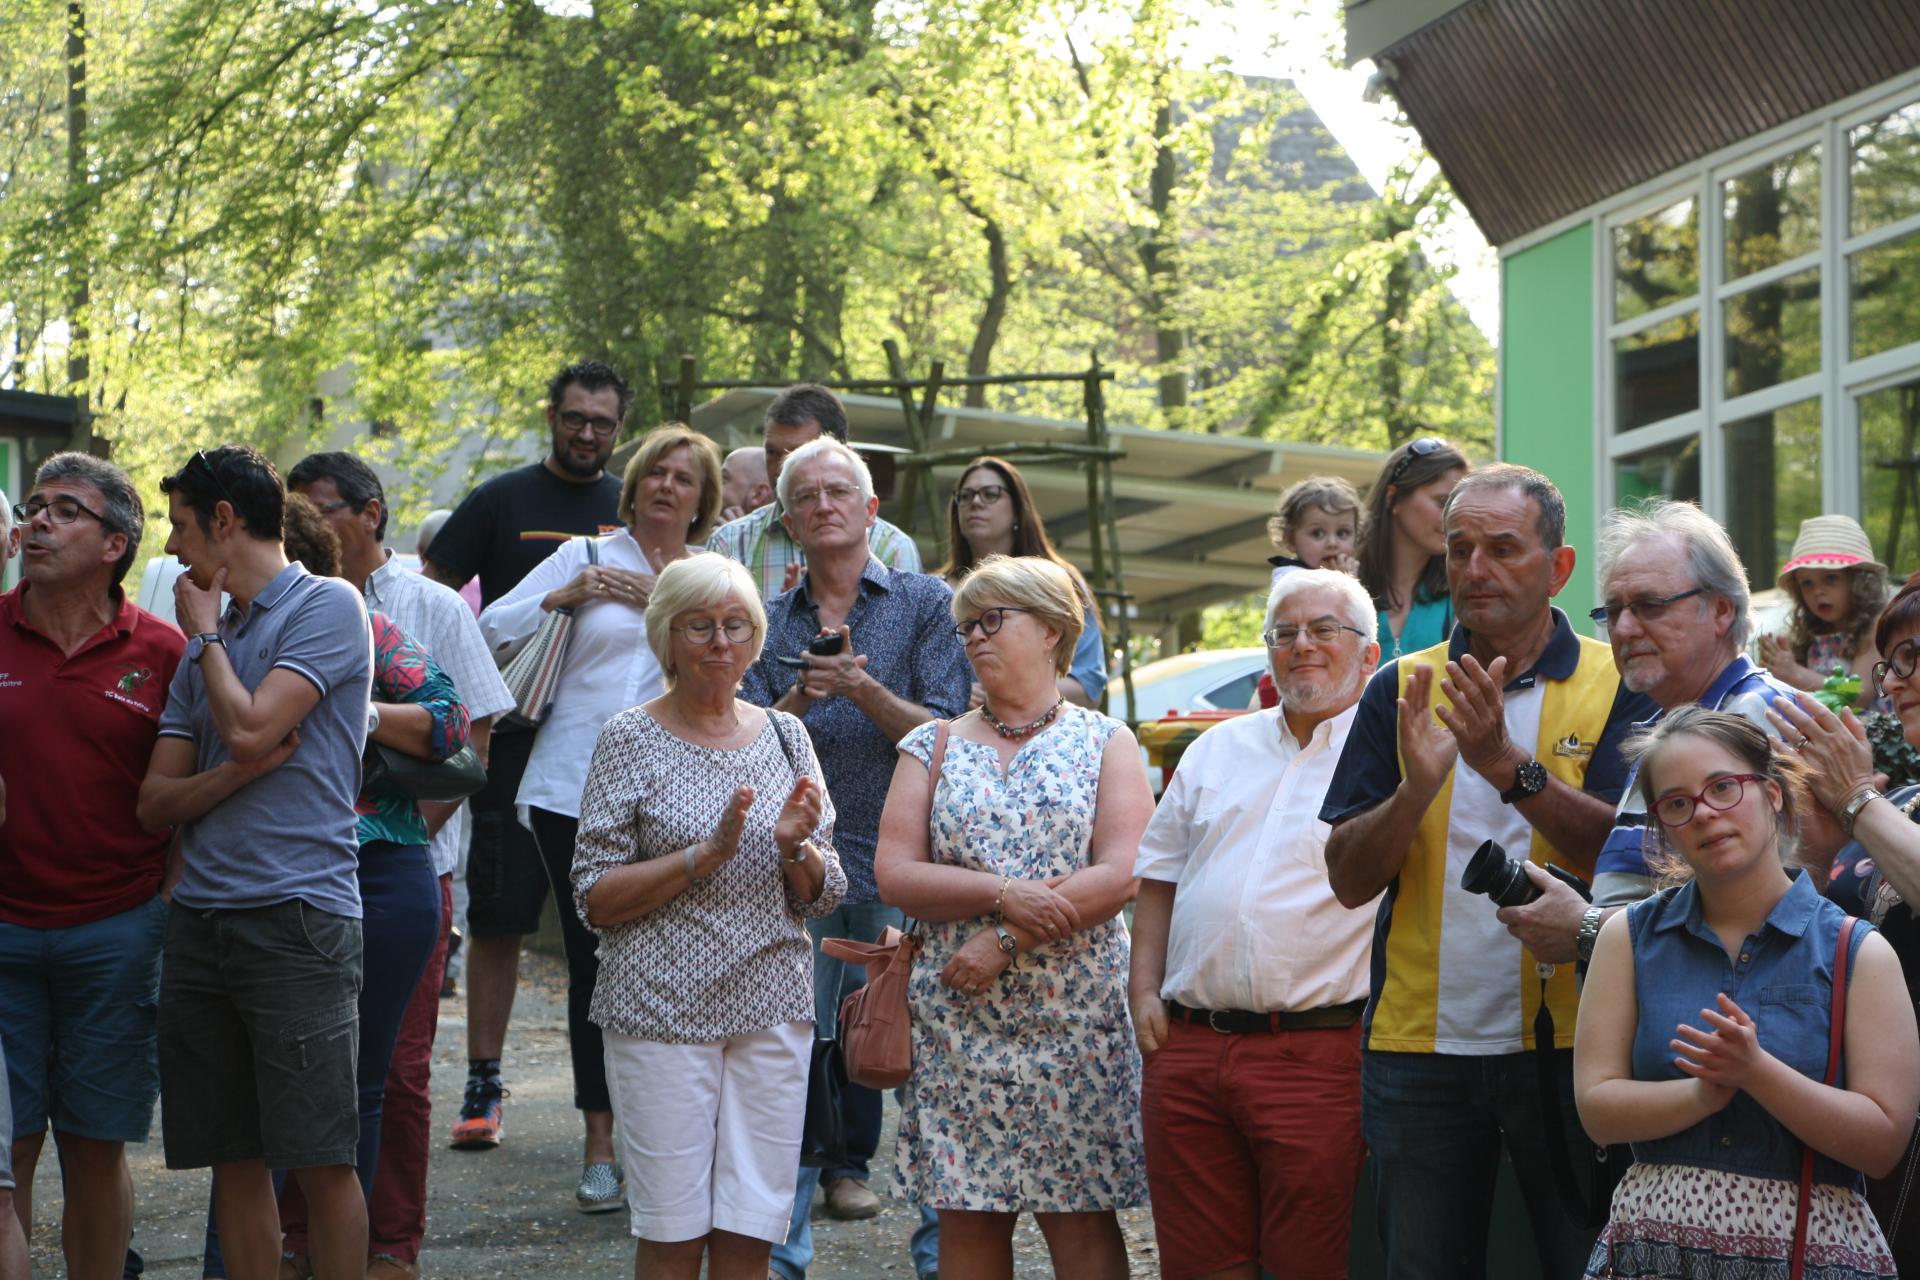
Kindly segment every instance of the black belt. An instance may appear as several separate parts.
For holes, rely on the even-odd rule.
[[[1343,1004],[1299,1011],[1258,1012],[1234,1010],[1208,1010],[1191,1008],[1170,1000],[1165,1002],[1170,1015],[1177,1019],[1206,1027],[1223,1034],[1248,1034],[1285,1031],[1342,1029],[1355,1025],[1364,1010],[1367,1000],[1361,999]]]

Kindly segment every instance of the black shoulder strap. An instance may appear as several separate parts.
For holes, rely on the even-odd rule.
[[[584,539],[589,562],[595,565],[599,564],[598,545],[598,539],[591,535],[585,535]]]
[[[803,776],[798,766],[796,756],[782,728],[778,713],[769,708],[767,714],[778,742],[797,781]]]

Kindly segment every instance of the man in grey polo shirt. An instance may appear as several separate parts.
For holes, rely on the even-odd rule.
[[[306,496],[329,523],[340,543],[342,577],[361,586],[368,607],[390,618],[428,651],[453,681],[469,713],[473,743],[484,761],[494,719],[516,707],[469,607],[457,592],[427,577],[406,571],[383,544],[389,516],[382,481],[363,460],[347,452],[324,452],[303,457],[287,474],[289,488]],[[389,1070],[383,1106],[382,1139],[368,1212],[370,1258],[366,1280],[408,1280],[416,1275],[425,1232],[431,1115],[430,1096],[432,1054],[453,914],[452,874],[466,838],[468,814],[464,802],[419,804],[433,834],[431,854],[441,887],[442,925],[440,940],[408,1004]]]
[[[355,820],[372,676],[371,641],[363,604],[351,586],[288,563],[281,543],[284,490],[270,462],[249,447],[228,446],[195,456],[160,486],[169,497],[169,550],[188,566],[175,588],[176,614],[190,642],[172,686],[138,807],[143,825],[181,829],[181,868],[167,923],[158,1028],[166,1160],[170,1168],[212,1167],[224,1254],[234,1276],[272,1276],[279,1264],[280,1228],[270,1169],[291,1170],[308,1199],[311,1260],[317,1280],[361,1280],[366,1269],[367,1218],[354,1166],[358,1136],[356,1068],[362,954]],[[219,614],[223,590],[233,603]]]

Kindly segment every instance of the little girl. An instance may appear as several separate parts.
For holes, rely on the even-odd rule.
[[[1354,555],[1360,522],[1360,502],[1356,489],[1345,479],[1315,475],[1297,482],[1282,493],[1276,514],[1269,520],[1269,534],[1279,553],[1267,561],[1274,566],[1273,582],[1294,568],[1325,568],[1356,575],[1359,565]]]
[[[1823,515],[1804,520],[1789,559],[1780,572],[1778,584],[1793,602],[1787,636],[1763,636],[1760,643],[1763,662],[1779,680],[1809,691],[1818,691],[1837,666],[1857,675],[1870,685],[1872,666],[1881,659],[1872,641],[1873,627],[1889,596],[1886,566],[1875,560],[1869,539],[1857,521],[1843,515]],[[1863,710],[1870,706],[1879,692],[1868,687],[1860,703]]]

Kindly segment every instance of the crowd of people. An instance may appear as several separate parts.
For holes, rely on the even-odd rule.
[[[548,385],[549,453],[480,485],[431,534],[418,575],[395,561],[380,479],[352,453],[313,453],[285,474],[244,445],[197,452],[164,478],[177,629],[126,598],[146,506],[118,467],[78,453],[48,459],[0,539],[23,578],[0,607],[0,1280],[21,1280],[45,1135],[57,1145],[67,1275],[92,1280],[126,1275],[135,1225],[125,1144],[146,1141],[158,1100],[167,1168],[213,1170],[203,1274],[258,1280],[406,1280],[424,1265],[432,1049],[453,938],[465,939],[468,1082],[445,1142],[478,1153],[507,1141],[504,1071],[521,947],[552,895],[564,945],[582,1213],[629,1211],[637,1277],[803,1280],[813,1262],[812,1211],[870,1219],[886,1094],[846,1084],[834,1167],[802,1165],[803,1126],[843,1001],[867,976],[822,944],[908,930],[911,1069],[900,1091],[894,1190],[917,1214],[905,1254],[917,1276],[1011,1277],[1017,1218],[1032,1214],[1059,1276],[1110,1280],[1131,1267],[1117,1211],[1151,1204],[1161,1274],[1181,1280],[1345,1276],[1361,1177],[1370,1176],[1389,1277],[1483,1276],[1497,1172],[1512,1162],[1541,1276],[1890,1276],[1920,1260],[1906,1195],[1917,1164],[1920,786],[1899,787],[1838,686],[1920,748],[1920,574],[1896,591],[1857,523],[1811,519],[1778,577],[1794,604],[1786,636],[1756,638],[1748,573],[1721,526],[1692,505],[1656,499],[1602,517],[1592,640],[1556,604],[1578,559],[1553,480],[1423,436],[1393,450],[1367,493],[1318,477],[1282,496],[1264,623],[1272,704],[1216,726],[1190,746],[1157,804],[1129,727],[1099,712],[1108,670],[1095,596],[1054,545],[1019,469],[994,456],[969,462],[950,496],[947,562],[927,574],[912,539],[887,523],[837,397],[805,384],[772,398],[759,446],[730,453],[677,423],[644,433],[619,477],[608,472],[633,396],[613,368],[584,361]]]

